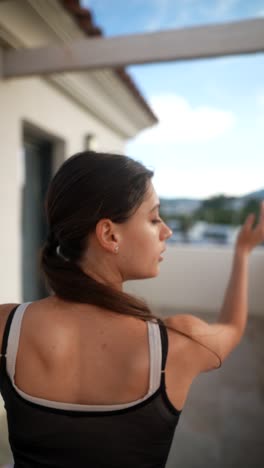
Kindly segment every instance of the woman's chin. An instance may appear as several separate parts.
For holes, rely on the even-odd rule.
[[[149,277],[149,279],[157,277],[160,272],[160,268],[159,263],[154,270],[144,277],[146,279],[148,279]]]
[[[127,277],[124,281],[135,280],[149,279],[157,277],[160,272],[160,270],[159,263],[156,268],[151,271],[147,272],[141,272],[137,274]]]

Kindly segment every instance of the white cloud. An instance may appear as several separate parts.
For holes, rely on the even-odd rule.
[[[183,197],[206,198],[216,194],[224,193],[231,196],[239,196],[253,191],[263,186],[263,178],[259,168],[243,168],[238,171],[236,169],[222,168],[218,167],[214,169],[204,167],[200,169],[193,170],[189,168],[184,169],[165,167],[156,171],[153,180],[154,186],[157,192],[160,197]]]
[[[194,107],[183,97],[172,94],[168,94],[154,97],[150,99],[150,104],[159,120],[158,125],[141,133],[135,141],[144,144],[160,144],[183,143],[204,142],[215,139],[232,129],[235,123],[235,116],[231,111],[223,110],[207,106]]]
[[[257,102],[260,106],[264,108],[264,91],[258,95],[257,98]]]
[[[264,91],[262,90],[257,96],[256,98],[257,108],[258,109],[256,121],[256,126],[258,126],[261,128],[259,129],[263,129],[264,123]],[[261,130],[260,130],[262,134],[263,134],[263,130]],[[263,142],[263,137],[262,140]]]

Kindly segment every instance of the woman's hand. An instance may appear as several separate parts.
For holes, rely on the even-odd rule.
[[[255,214],[250,214],[247,218],[239,233],[236,243],[236,250],[239,252],[248,254],[258,245],[264,241],[264,201],[262,201],[260,208],[260,214],[258,224],[253,229],[253,225],[255,220]]]

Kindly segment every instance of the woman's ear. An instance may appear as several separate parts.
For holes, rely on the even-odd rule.
[[[117,227],[118,226],[109,219],[105,218],[103,219],[102,219],[97,223],[95,232],[98,241],[101,246],[102,247],[109,252],[116,253],[118,253],[119,247],[119,235]]]

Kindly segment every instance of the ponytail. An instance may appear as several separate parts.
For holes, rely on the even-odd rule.
[[[48,240],[42,249],[41,258],[41,264],[47,284],[50,290],[63,300],[72,302],[92,304],[118,313],[137,317],[144,320],[157,320],[156,316],[152,314],[150,309],[144,301],[129,294],[117,290],[106,284],[100,283],[90,276],[88,276],[77,264],[62,254],[59,244],[55,240],[55,236],[49,236]]]

